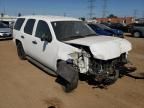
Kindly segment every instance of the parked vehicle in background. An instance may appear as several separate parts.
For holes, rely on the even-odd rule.
[[[4,38],[7,39],[12,38],[12,30],[9,26],[9,25],[2,22],[0,22],[0,38]]]
[[[122,31],[117,29],[113,29],[103,24],[95,23],[97,24],[90,24],[92,23],[88,24],[96,33],[96,34],[100,35],[113,36],[123,38],[124,36],[123,37],[123,32]]]
[[[135,23],[144,23],[144,18],[137,18],[139,19],[135,19]]]
[[[62,78],[64,83],[65,91],[69,92],[77,87],[79,78],[79,74],[83,74],[96,81],[100,83],[104,83],[115,82],[119,77],[120,70],[128,63],[127,59],[128,53],[132,48],[131,43],[125,39],[115,37],[107,36],[96,36],[96,33],[86,24],[80,20],[73,18],[64,17],[48,16],[24,16],[18,18],[15,24],[13,32],[14,37],[14,41],[16,45],[19,58],[23,60],[28,59],[29,60],[49,73],[53,74],[57,76],[57,78]]]
[[[130,24],[129,27],[129,31],[133,36],[138,38],[139,37],[144,37],[144,23],[132,23],[134,24]]]
[[[103,23],[100,24],[103,24],[110,27],[110,28],[115,29],[122,30],[120,31],[127,32],[128,31],[127,26],[120,23],[116,23],[107,22]]]

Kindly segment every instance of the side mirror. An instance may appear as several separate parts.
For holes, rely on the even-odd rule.
[[[52,36],[50,36],[43,34],[41,38],[41,41],[45,41],[50,42],[52,41]]]

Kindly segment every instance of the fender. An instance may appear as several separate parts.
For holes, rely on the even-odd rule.
[[[80,52],[81,50],[72,46],[67,44],[62,44],[64,45],[60,45],[64,47],[60,47],[58,53],[58,58],[57,60],[59,61],[57,65],[57,71],[56,71],[59,76],[60,76],[70,83],[72,82],[76,74],[77,76],[78,72],[73,68],[72,64],[66,62],[69,60],[75,59],[71,56],[70,55],[70,54],[76,52]]]
[[[75,47],[65,43],[61,43],[60,46],[61,46],[58,50],[58,54],[57,58],[58,56],[57,60],[61,60],[66,61],[69,59],[73,59],[72,58],[69,54],[77,52],[78,54],[79,52],[80,54],[81,50]]]

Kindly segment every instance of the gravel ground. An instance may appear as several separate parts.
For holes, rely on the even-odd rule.
[[[9,40],[1,40],[0,43],[0,108],[54,108],[53,105],[57,108],[107,108],[105,107],[113,108],[144,108],[144,80],[136,79],[130,78],[132,77],[125,76],[121,78],[114,84],[103,89],[98,88],[93,85],[89,85],[85,82],[79,80],[79,85],[77,89],[73,92],[68,94],[64,92],[59,84],[55,82],[56,78],[49,75],[45,73],[41,70],[27,61],[21,61],[17,56],[16,49],[13,41]],[[133,46],[133,50],[130,53],[129,58],[132,62],[137,68],[136,73],[144,74],[144,38],[133,38],[129,36],[125,38],[132,42]]]

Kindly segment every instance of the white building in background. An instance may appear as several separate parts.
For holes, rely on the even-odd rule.
[[[2,16],[2,14],[0,17],[0,21],[9,22],[15,22],[15,21],[17,18],[18,17],[6,15]]]
[[[89,19],[85,21],[88,23],[97,23],[97,20],[95,19]]]

